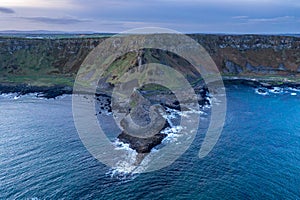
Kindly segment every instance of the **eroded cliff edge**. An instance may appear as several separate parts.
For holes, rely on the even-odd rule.
[[[66,85],[71,86],[78,70],[81,64],[88,54],[90,52],[106,38],[96,38],[42,39],[0,38],[0,83],[22,83],[34,85]],[[201,44],[208,52],[215,62],[223,76],[238,76],[243,77],[258,76],[267,77],[278,76],[293,79],[297,79],[300,71],[300,37],[284,36],[256,35],[207,35],[195,34],[190,36]],[[146,53],[143,57],[145,60],[157,62],[164,64],[180,65],[184,68],[187,64],[176,56],[167,53],[158,55],[158,51],[153,51]],[[121,58],[118,62],[124,62],[128,65],[137,65],[137,59],[138,53],[133,53]]]
[[[300,38],[296,37],[284,36],[253,35],[233,36],[225,35],[227,36],[214,36],[194,36],[199,43],[203,45],[210,54],[223,75],[257,76],[271,76],[275,75],[284,76],[296,76],[300,71]]]

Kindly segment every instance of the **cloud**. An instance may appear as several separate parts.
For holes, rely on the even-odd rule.
[[[25,30],[41,30],[45,29],[69,31],[85,31],[118,32],[128,29],[146,26],[157,26],[164,27],[186,32],[240,32],[244,33],[249,32],[300,32],[300,25],[299,0],[154,0],[150,1],[142,0],[131,0],[127,1],[121,0],[25,0],[0,0],[0,30],[8,29]],[[12,12],[1,8],[13,8]],[[3,14],[6,13],[13,13],[14,11],[18,14]]]
[[[54,8],[69,7],[73,7],[72,2],[74,0],[25,0],[1,0],[0,4],[4,7],[21,8]]]
[[[252,4],[269,3],[281,3],[286,4],[286,3],[294,5],[299,5],[299,1],[297,0],[241,0],[243,1],[239,0],[157,0],[155,1],[162,2],[169,2],[184,3],[188,2],[189,3],[199,4],[199,3],[203,4],[210,3],[221,3],[219,4],[226,3],[230,3],[247,4],[251,3]]]
[[[248,19],[248,22],[256,22],[260,23],[271,22],[275,23],[279,22],[277,23],[282,22],[289,22],[294,20],[296,18],[292,16],[282,16],[282,17],[266,18],[256,18]]]
[[[290,22],[295,20],[297,18],[293,16],[284,16],[268,18],[251,18],[248,16],[233,16],[232,19],[240,20],[245,22],[254,23],[263,23],[272,22],[274,23],[279,22],[277,23],[282,22]]]
[[[0,7],[0,13],[12,14],[16,12],[12,9],[3,7]]]
[[[63,18],[59,18],[43,17],[22,17],[22,18],[33,22],[37,22],[49,24],[73,24],[86,22],[90,22],[90,20],[84,20],[73,18],[67,18],[69,17]]]
[[[243,23],[250,24],[255,24],[260,23],[264,24],[269,23],[275,24],[282,23],[290,23],[297,22],[297,20],[298,18],[294,16],[284,16],[268,18],[251,18],[247,16],[235,16],[231,18],[237,20],[238,20]]]
[[[232,19],[245,19],[249,18],[249,16],[233,16]]]

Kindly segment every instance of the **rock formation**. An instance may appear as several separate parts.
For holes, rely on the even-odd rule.
[[[151,105],[150,101],[143,97],[137,89],[131,96],[130,103],[132,107],[129,113],[121,120],[120,124],[123,129],[122,133],[118,136],[119,140],[126,143],[129,143],[131,148],[135,150],[139,153],[149,153],[153,147],[157,146],[167,135],[159,132],[168,126],[168,124],[163,116],[165,114],[162,106],[158,105]]]

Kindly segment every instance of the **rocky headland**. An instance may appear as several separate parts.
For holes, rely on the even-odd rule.
[[[46,38],[40,39],[32,38],[0,37],[0,93],[8,93],[13,92],[19,95],[30,93],[37,93],[39,97],[54,98],[63,94],[71,94],[74,81],[81,64],[89,53],[106,38],[102,37],[96,38],[84,38],[76,37],[59,39],[55,38]],[[295,36],[261,35],[212,35],[194,34],[190,36],[203,46],[215,62],[226,83],[233,81],[251,85],[256,88],[291,87],[300,88],[300,38]],[[149,153],[153,147],[157,146],[166,136],[162,131],[170,126],[159,111],[160,107],[182,110],[178,101],[171,92],[154,85],[147,85],[133,95],[126,112],[127,117],[130,113],[131,118],[126,117],[120,122],[123,129],[118,138],[122,142],[129,143],[130,147],[142,155]],[[135,67],[148,63],[158,63],[170,66],[184,75],[194,88],[198,96],[199,105],[208,104],[208,91],[204,84],[199,73],[193,69],[189,62],[173,53],[155,49],[143,49],[137,52],[130,52],[116,59],[108,69],[105,78],[105,82],[100,83],[100,92],[96,94],[95,99],[102,95],[109,96],[109,92],[118,81],[120,72],[126,72]],[[132,124],[132,120],[143,127],[156,125],[157,133],[149,133],[150,137],[141,137]],[[110,104],[105,106],[111,111]]]

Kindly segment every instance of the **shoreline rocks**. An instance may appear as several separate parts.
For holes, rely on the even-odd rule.
[[[74,89],[70,86],[61,85],[47,86],[35,86],[27,84],[4,83],[0,83],[0,94],[16,93],[20,96],[32,93],[38,93],[37,97],[41,97],[49,99],[51,98],[55,98],[62,95],[67,94],[72,94]],[[247,85],[254,87],[264,87],[268,88],[279,87],[289,87],[300,88],[300,82],[288,80],[278,79],[272,79],[261,77],[240,77],[238,76],[234,77],[230,77],[224,76],[223,78],[224,84],[237,83]],[[180,106],[178,101],[172,101],[173,98],[171,94],[167,94],[162,91],[146,91],[148,92],[140,91],[152,102],[160,102],[156,100],[162,98],[162,100],[160,104],[175,109],[180,110]],[[206,87],[202,87],[204,88],[197,89],[195,93],[199,93],[200,97],[204,96],[209,92]],[[207,103],[206,98],[199,98],[199,104]],[[95,93],[96,97],[101,96],[109,97],[109,95],[101,93]],[[86,94],[83,91],[82,94]]]
[[[20,96],[32,93],[38,93],[37,96],[38,97],[46,98],[48,99],[55,98],[62,95],[67,94],[72,94],[73,90],[73,88],[68,86],[63,86],[59,85],[55,86],[33,86],[25,84],[0,84],[0,94],[15,93],[19,94],[16,96]]]

